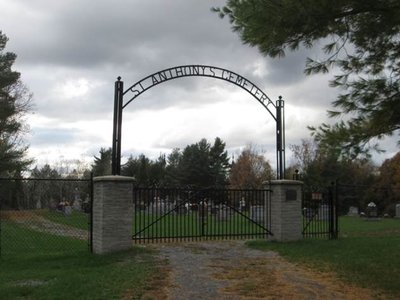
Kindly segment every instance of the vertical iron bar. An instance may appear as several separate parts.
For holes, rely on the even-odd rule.
[[[334,210],[335,218],[335,238],[338,239],[339,230],[338,213],[338,199],[339,193],[338,195],[339,190],[338,183],[336,180],[335,185],[334,202],[334,206],[335,212]]]
[[[279,100],[276,101],[276,123],[277,155],[277,179],[285,179],[285,133],[284,110],[284,100],[282,100],[282,96],[279,96]]]
[[[121,77],[118,77],[118,81],[115,82],[114,95],[114,109],[113,124],[113,128],[112,149],[112,175],[117,175],[118,155],[117,156],[118,150],[118,126],[119,120],[118,122],[119,116],[119,84]]]
[[[335,184],[333,181],[332,184],[329,188],[330,197],[329,210],[330,210],[329,213],[330,231],[329,229],[330,235],[329,239],[336,239],[336,226],[335,213],[335,207],[334,203],[335,203],[334,199],[335,195]]]
[[[155,192],[153,186],[151,189],[151,202],[152,200],[151,208],[152,212],[151,215],[151,219],[150,223],[153,223],[156,217],[155,218],[156,211]],[[155,226],[151,226],[151,232],[150,236],[152,241],[153,244],[154,242],[155,230]]]
[[[0,196],[0,260],[2,260],[2,220],[1,216],[2,208],[2,199]]]
[[[271,232],[272,226],[271,227],[272,220],[271,201],[272,203],[271,199],[272,197],[271,193],[271,190],[270,190],[267,192],[268,196],[268,203],[269,219],[269,225],[268,229],[270,233]]]
[[[118,139],[117,160],[117,164],[116,168],[117,172],[116,176],[121,174],[121,152],[122,142],[121,138],[122,130],[122,123],[123,95],[123,81],[118,80],[118,103],[119,101],[118,108]]]
[[[183,240],[186,241],[186,235],[187,237],[186,230],[185,221],[186,215],[181,215],[182,210],[181,203],[177,202],[177,212],[176,216],[179,217],[175,220],[179,220],[179,225],[180,223],[179,230],[180,236],[183,236]],[[182,206],[185,207],[185,205]],[[184,202],[183,203],[184,205]]]
[[[91,172],[90,175],[90,215],[90,219],[89,232],[90,230],[89,237],[89,249],[92,254],[93,252],[93,213],[94,195],[94,189],[93,176],[93,172]]]

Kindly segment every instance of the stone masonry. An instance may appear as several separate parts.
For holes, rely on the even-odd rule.
[[[272,190],[271,197],[271,231],[274,235],[269,239],[281,242],[294,241],[302,239],[302,212],[301,208],[302,194],[302,182],[293,180],[274,180],[265,184],[267,188]]]
[[[93,224],[93,252],[97,254],[102,254],[130,249],[132,246],[132,216],[133,212],[132,201],[133,178],[120,176],[105,176],[94,178]]]

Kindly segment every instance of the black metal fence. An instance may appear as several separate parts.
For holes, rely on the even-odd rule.
[[[261,190],[207,189],[203,190],[187,189],[155,188],[134,188],[133,195],[134,216],[133,233],[133,240],[137,242],[188,241],[211,239],[265,238],[273,234],[270,230],[271,226],[271,213],[270,190]]]
[[[303,192],[302,210],[303,218],[303,237],[308,238],[320,238],[337,239],[339,230],[337,202],[336,200],[337,192],[335,184],[327,187],[304,187]]]
[[[4,256],[28,252],[45,253],[78,251],[89,248],[91,251],[91,219],[92,197],[93,193],[92,178],[87,179],[61,178],[54,179],[32,178],[0,178],[0,255]]]
[[[361,185],[347,184],[335,182],[329,186],[323,187],[304,187],[303,192],[303,236],[309,238],[325,238],[334,239],[338,238],[340,227],[339,220],[339,216],[355,216],[369,218],[391,218],[395,216],[395,205],[400,202],[400,188],[393,186],[386,186],[375,183],[368,185]]]

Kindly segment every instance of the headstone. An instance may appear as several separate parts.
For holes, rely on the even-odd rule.
[[[66,205],[64,208],[64,213],[67,217],[68,216],[72,214],[72,207],[70,205]]]
[[[250,206],[250,218],[254,221],[260,223],[264,222],[265,212],[264,206],[260,205],[252,205],[254,206]]]
[[[396,204],[395,208],[396,212],[396,218],[400,218],[400,204]]]
[[[82,203],[80,199],[76,199],[75,201],[74,199],[73,205],[73,209],[79,211],[81,211],[82,207]]]
[[[311,208],[304,207],[303,209],[303,213],[304,217],[308,218],[306,219],[310,219],[314,218],[315,214],[316,214],[314,210]]]
[[[217,219],[220,221],[228,221],[230,218],[232,213],[230,209],[224,205],[221,205],[217,212]]]
[[[330,206],[326,204],[321,204],[318,209],[318,214],[319,220],[329,220],[330,214]]]
[[[200,201],[198,204],[198,214],[200,218],[205,218],[208,214],[208,205],[207,201]]]
[[[37,199],[39,200],[36,202],[36,209],[42,209],[41,199]]]
[[[239,202],[239,210],[240,212],[244,212],[246,207],[246,202],[244,197],[243,196]]]
[[[377,207],[375,203],[374,202],[370,202],[367,206],[367,216],[370,218],[376,218],[378,216],[377,213]]]
[[[351,216],[358,216],[359,214],[359,212],[358,207],[350,206],[349,209],[348,214],[346,215]]]

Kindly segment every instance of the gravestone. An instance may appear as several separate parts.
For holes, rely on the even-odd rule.
[[[72,207],[70,205],[66,205],[65,207],[64,205],[64,215],[66,216],[70,216],[72,213]]]
[[[316,214],[314,209],[305,207],[303,209],[303,216],[307,218],[307,219],[311,219],[314,218],[314,217]]]
[[[323,220],[324,221],[329,220],[330,213],[330,209],[329,205],[325,204],[321,204],[318,209],[318,214],[319,220]]]
[[[395,211],[396,209],[396,218],[400,218],[400,204],[396,204]]]
[[[73,205],[73,209],[77,211],[81,211],[82,209],[82,201],[80,199],[76,199],[75,201],[74,199]]]
[[[372,218],[377,218],[378,214],[377,216],[377,207],[375,203],[374,202],[370,202],[367,206],[367,217]]]
[[[254,205],[250,206],[250,218],[254,221],[258,223],[263,223],[265,218],[265,211],[264,206],[260,205]]]
[[[222,221],[228,221],[230,219],[232,212],[227,206],[223,205],[217,210],[217,220]]]
[[[173,204],[169,203],[161,202],[156,202],[147,207],[147,213],[150,214],[163,215],[167,213],[174,208]],[[169,212],[172,213],[174,212]]]
[[[358,216],[359,214],[359,212],[358,207],[350,206],[349,209],[348,214],[346,215],[351,216]]]

